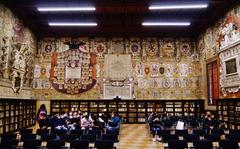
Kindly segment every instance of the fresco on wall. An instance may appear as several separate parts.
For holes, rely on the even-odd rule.
[[[240,43],[240,16],[235,15],[231,15],[226,18],[222,27],[222,28],[219,41],[220,41],[220,52],[219,56],[220,62],[220,71],[221,69],[220,76],[220,86],[223,96],[225,97],[229,94],[236,94],[240,92],[239,87],[240,89],[240,76],[239,78],[240,70],[240,49],[239,51]]]
[[[220,98],[240,98],[239,84],[240,84],[239,80],[240,80],[238,75],[227,75],[227,61],[233,59],[239,64],[240,53],[239,49],[240,43],[240,6],[237,6],[231,10],[224,16],[220,19],[211,27],[207,29],[204,33],[199,36],[197,49],[199,50],[201,62],[212,58],[213,57],[217,56],[219,61],[219,80]],[[236,74],[240,72],[239,66]],[[207,74],[202,74],[205,75]]]
[[[71,41],[71,38],[58,38],[52,39],[52,44],[57,47],[55,52],[52,51],[48,54],[51,55],[51,61],[45,59],[49,57],[43,56],[47,39],[42,39],[39,43],[39,54],[37,59],[41,59],[36,65],[35,70],[36,76],[34,80],[35,95],[47,99],[102,99],[104,96],[104,84],[108,89],[111,84],[118,87],[118,88],[122,86],[132,91],[131,97],[135,99],[193,99],[200,98],[202,93],[200,84],[201,78],[200,74],[201,72],[201,67],[200,62],[192,60],[192,55],[195,42],[185,38],[180,39],[164,38],[140,38],[136,37],[128,38],[123,38],[119,37],[115,38],[84,38],[87,45],[89,45],[89,51],[95,55],[96,55],[95,74],[96,83],[85,92],[77,92],[72,95],[63,94],[50,83],[50,88],[48,83],[53,81],[50,76],[50,82],[46,75],[40,78],[42,66],[45,68],[51,64],[51,71],[65,79],[59,81],[63,84],[57,87],[63,88],[67,83],[65,80],[66,74],[61,73],[66,71],[66,67],[60,68],[56,65],[53,72],[53,62],[59,65],[61,61],[58,55],[62,56],[61,52],[67,52],[69,50],[62,44],[67,41]],[[127,69],[129,74],[127,78],[116,80],[116,76],[106,77],[105,73],[109,70],[106,66],[104,57],[110,54],[113,56],[130,56],[129,66],[132,68]],[[76,74],[68,70],[69,75]],[[75,38],[80,42],[83,38]],[[175,61],[177,56],[179,57],[179,61]],[[92,68],[89,67],[87,70],[90,72]]]
[[[30,30],[24,26],[23,22],[14,16],[11,11],[2,5],[0,5],[0,83],[5,85],[3,89],[7,91],[0,95],[2,96],[6,96],[5,93],[9,92],[9,88],[11,87],[13,92],[18,93],[19,96],[24,87],[29,87],[31,88],[33,84],[33,80],[34,60],[36,48],[36,41],[34,36]]]
[[[73,40],[65,42],[69,47],[69,49],[63,52],[60,52],[56,53],[56,52],[52,53],[52,57],[50,79],[52,86],[57,90],[64,93],[73,94],[81,93],[86,91],[90,89],[95,85],[96,81],[96,70],[95,66],[96,62],[96,56],[94,53],[90,53],[88,48],[82,41]]]

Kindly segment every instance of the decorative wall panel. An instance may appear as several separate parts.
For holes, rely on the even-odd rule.
[[[219,60],[219,78],[220,98],[240,98],[239,86],[240,82],[239,83],[240,78],[239,63],[239,54],[240,54],[239,50],[240,38],[240,6],[238,5],[227,13],[227,14],[220,19],[211,27],[207,29],[204,33],[199,36],[197,49],[199,50],[200,56],[202,62],[211,58],[217,56]],[[234,70],[235,73],[230,74],[226,72],[230,69]],[[227,63],[235,64],[235,69],[231,66]],[[205,75],[205,73],[202,74]]]
[[[34,60],[36,49],[36,41],[34,36],[29,29],[24,26],[23,22],[13,15],[11,11],[4,6],[0,4],[0,84],[1,90],[7,91],[0,94],[1,97],[6,97],[10,96],[11,97],[28,98],[32,97],[31,94],[31,88],[33,84],[33,80]],[[13,93],[9,92],[9,88],[11,88],[12,92]]]
[[[229,48],[221,52],[219,56],[220,60],[220,87],[224,96],[227,96],[228,93],[235,93],[239,92],[240,88],[240,48],[240,42],[238,42],[238,44],[234,46],[230,47],[229,45]]]
[[[52,55],[51,69],[50,80],[52,84],[53,87],[57,90],[64,93],[73,94],[81,93],[90,89],[95,85],[96,81],[96,70],[95,66],[96,62],[96,56],[94,53],[90,53],[89,50],[89,45],[85,45],[84,39],[83,41],[84,43],[78,41],[72,40],[74,41],[69,41],[65,42],[69,47],[69,49],[63,52],[57,52],[59,53],[54,52]]]
[[[132,88],[131,84],[126,84],[122,86],[114,86],[106,84],[104,84],[104,99],[112,99],[116,97],[117,96],[118,96],[123,99],[132,99]]]
[[[47,70],[47,66],[60,63],[59,55],[62,52],[67,52],[68,48],[63,43],[73,40],[69,37],[65,38],[50,38],[54,42],[50,43],[56,47],[56,51],[49,52],[50,58],[49,62],[48,57],[44,56],[45,45],[49,38],[39,40],[39,54],[36,59],[34,84],[35,94],[38,98],[45,99],[103,99],[112,98],[113,95],[119,95],[125,98],[140,99],[194,99],[202,97],[202,92],[200,84],[201,80],[201,66],[200,62],[192,58],[193,54],[198,55],[197,50],[194,49],[196,43],[190,39],[184,38],[172,39],[174,38],[141,38],[137,37],[125,38],[119,37],[115,38],[75,38],[73,39],[79,42],[81,41],[90,46],[88,51],[96,55],[95,64],[95,69],[93,73],[96,79],[96,83],[92,88],[84,92],[72,95],[63,94],[55,89],[46,75],[41,75]],[[65,72],[70,69],[64,67],[61,69],[51,69],[55,74],[62,75],[65,79],[66,75]],[[66,82],[62,80],[62,86],[65,86]],[[62,70],[65,74],[60,74]],[[75,68],[79,71],[81,69]],[[59,56],[54,56],[56,54]]]

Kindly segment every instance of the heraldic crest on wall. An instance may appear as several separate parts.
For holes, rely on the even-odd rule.
[[[72,39],[71,41],[68,41],[64,43],[69,46],[69,49],[65,51],[61,52],[56,52],[52,54],[51,70],[50,75],[50,80],[52,84],[53,87],[57,90],[63,93],[72,94],[76,94],[84,92],[90,90],[96,83],[96,67],[95,69],[96,61],[96,56],[94,53],[90,53],[83,42]]]

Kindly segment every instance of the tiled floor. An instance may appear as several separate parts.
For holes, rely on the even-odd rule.
[[[149,131],[145,124],[122,124],[121,127],[120,137],[120,141],[117,145],[117,149],[160,149],[162,148],[162,144],[157,142],[153,142],[152,140],[152,136],[149,133]]]
[[[152,137],[149,132],[149,130],[146,125],[147,124],[121,124],[120,137],[119,135],[120,142],[115,144],[115,145],[117,148],[118,149],[162,149],[162,143],[152,141]],[[38,127],[38,125],[35,126],[31,128],[36,132],[36,130]],[[66,146],[69,146],[69,144],[66,144]],[[93,146],[93,144],[90,144],[90,146]]]

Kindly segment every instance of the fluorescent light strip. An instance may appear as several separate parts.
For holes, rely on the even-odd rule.
[[[189,22],[143,22],[142,25],[145,26],[189,26],[192,24]]]
[[[177,5],[155,5],[149,6],[149,10],[161,10],[176,9],[200,9],[207,8],[208,6],[208,4],[186,4],[184,5],[181,4]]]
[[[95,23],[91,23],[91,22],[86,23],[72,22],[49,22],[49,24],[48,22],[49,26],[84,26],[82,27],[87,26],[96,26],[99,24]]]
[[[51,12],[60,11],[94,11],[97,9],[94,7],[38,7],[38,9],[37,7],[38,11],[45,12],[53,11]]]

